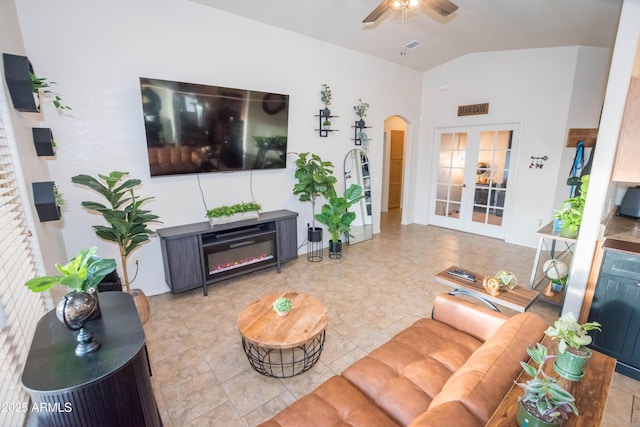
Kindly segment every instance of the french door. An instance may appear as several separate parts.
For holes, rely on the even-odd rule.
[[[513,149],[518,135],[518,124],[504,124],[496,126],[475,126],[456,128],[444,128],[436,130],[436,136],[438,155],[435,159],[437,174],[434,184],[434,199],[431,204],[430,223],[436,225],[503,239],[506,234],[504,223],[508,214],[509,176]]]

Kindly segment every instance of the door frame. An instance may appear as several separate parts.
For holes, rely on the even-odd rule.
[[[511,226],[513,207],[513,195],[508,193],[516,188],[517,174],[517,164],[520,134],[522,125],[519,121],[479,124],[459,126],[446,126],[434,127],[433,134],[433,156],[431,165],[430,192],[428,207],[428,223],[434,225],[505,240]],[[439,135],[443,133],[465,133],[469,135],[486,131],[496,131],[499,130],[512,130],[513,132],[507,183],[502,226],[475,223],[469,218],[454,219],[438,215],[434,213],[437,191],[440,145]],[[475,177],[476,166],[478,157],[479,146],[475,146],[473,154],[466,150],[466,155],[464,175],[464,183],[470,190],[475,188],[475,183],[468,183],[471,177]],[[473,202],[460,210],[469,214],[473,208]],[[471,195],[466,198],[472,200]],[[469,148],[470,138],[467,142]]]

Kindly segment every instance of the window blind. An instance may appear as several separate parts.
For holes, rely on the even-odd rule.
[[[24,286],[25,282],[37,274],[29,240],[30,233],[27,228],[25,218],[12,161],[6,129],[0,116],[0,339],[0,402],[3,406],[0,413],[1,425],[6,426],[22,426],[26,417],[29,404],[29,396],[22,388],[20,379],[21,373],[37,323],[46,310],[42,294],[32,292]]]

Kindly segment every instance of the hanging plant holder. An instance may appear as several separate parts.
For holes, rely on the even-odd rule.
[[[55,156],[54,144],[55,145],[51,129],[49,128],[32,128],[33,139],[37,155],[42,157],[45,156]]]
[[[22,112],[39,112],[39,94],[33,92],[30,75],[34,73],[33,68],[27,57],[3,53],[4,70],[6,83],[15,109]]]
[[[56,204],[56,200],[54,186],[54,182],[49,181],[47,182],[36,182],[32,183],[33,195],[34,202],[40,222],[44,222],[58,220],[61,218],[61,212],[60,207]]]

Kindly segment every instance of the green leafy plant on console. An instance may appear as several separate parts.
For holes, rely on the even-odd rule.
[[[548,327],[544,334],[559,340],[558,345],[558,353],[564,353],[569,347],[577,350],[588,345],[592,342],[592,337],[587,333],[592,330],[600,331],[601,324],[597,322],[589,322],[582,324],[578,323],[573,313],[568,312],[555,321],[553,325]]]
[[[251,212],[258,211],[262,208],[260,204],[253,202],[244,202],[229,206],[227,205],[223,205],[212,209],[208,209],[206,213],[206,218],[217,218],[234,215],[234,214]]]

